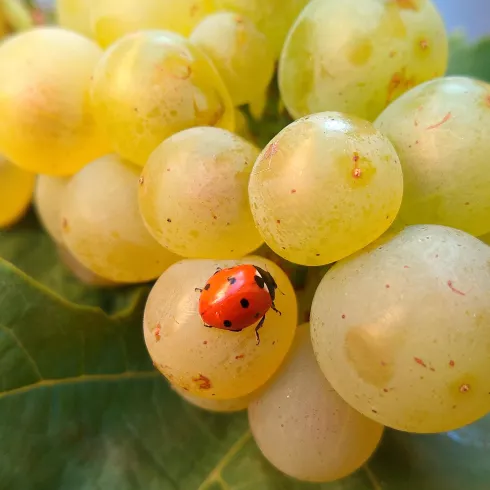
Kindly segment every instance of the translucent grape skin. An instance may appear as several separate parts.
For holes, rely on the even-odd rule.
[[[278,72],[281,95],[290,114],[297,118],[313,113],[324,111],[338,111],[350,113],[371,121],[375,119],[387,105],[413,86],[443,75],[447,67],[448,55],[448,43],[443,20],[430,0],[363,0],[362,5],[356,0],[313,0],[304,9],[289,32],[281,55]]]
[[[188,37],[197,23],[207,15],[214,11],[214,0],[100,0],[96,0],[91,9],[91,29],[100,45],[106,47],[125,35],[139,30],[162,29],[172,31]]]
[[[24,215],[31,201],[34,189],[35,179],[34,175],[19,168],[8,161],[4,157],[0,156],[0,229],[6,228],[18,222]]]
[[[249,185],[250,202],[256,225],[268,246],[285,259],[298,264],[313,266],[328,264],[352,254],[377,238],[389,228],[397,213],[402,199],[403,181],[400,163],[391,143],[367,121],[337,113],[320,113],[297,120],[280,132],[261,153],[254,166]]]
[[[55,175],[71,175],[92,160],[106,153],[109,148],[108,142],[103,138],[92,119],[88,94],[91,74],[103,51],[93,42],[76,33],[53,27],[40,27],[13,36],[0,45],[0,64],[2,71],[0,82],[0,111],[2,118],[0,129],[0,150],[14,163],[31,172]]]
[[[188,390],[189,394],[215,400],[225,400],[243,397],[262,387],[278,368],[289,350],[296,330],[297,312],[296,296],[288,277],[277,265],[261,257],[250,256],[237,261],[183,260],[167,269],[151,290],[144,312],[144,335],[147,348],[155,366],[173,385]],[[194,288],[202,288],[219,267],[223,268],[233,266],[239,263],[251,263],[270,271],[283,294],[278,292],[275,303],[282,315],[269,310],[264,325],[260,331],[260,344],[256,345],[254,325],[239,332],[232,332],[204,326],[198,312],[199,293]]]
[[[490,411],[490,358],[488,354],[490,346],[490,248],[477,239],[461,231],[436,225],[409,226],[397,234],[389,234],[359,253],[336,264],[327,272],[315,294],[311,314],[312,342],[316,357],[323,372],[334,388],[350,405],[365,415],[385,425],[399,430],[420,433],[432,433],[453,430],[475,421]]]
[[[250,402],[256,396],[255,392],[240,398],[236,398],[225,400],[220,400],[205,398],[189,393],[184,389],[177,386],[171,386],[187,403],[204,410],[212,412],[227,413],[237,412],[246,410]]]
[[[194,30],[189,40],[207,54],[217,69],[229,91],[233,102],[235,106],[244,105],[257,99],[267,88],[272,78],[274,70],[274,58],[266,36],[256,27],[252,21],[243,15],[230,12],[219,12],[205,18]]]
[[[303,8],[307,4],[309,0],[215,0],[216,10],[222,10],[236,12],[246,16],[252,20],[261,32],[266,35],[273,50],[275,59],[278,58],[288,31]]]
[[[70,180],[70,177],[59,177],[44,175],[40,175],[37,177],[34,195],[34,204],[39,218],[44,228],[56,244],[63,245],[63,239],[61,221],[61,204],[65,190]]]
[[[490,174],[488,170],[488,156],[490,152],[490,84],[464,77],[447,77],[428,82],[409,91],[388,107],[375,122],[375,126],[389,138],[395,147],[400,158],[404,175],[404,195],[399,217],[407,224],[438,224],[457,228],[477,236],[490,232]]]
[[[91,29],[91,20],[90,18],[92,5],[102,0],[56,0],[55,4],[57,21],[60,26],[79,33],[89,38],[94,37]]]
[[[95,69],[92,90],[93,110],[98,123],[104,128],[118,155],[144,167],[149,156],[162,141],[176,132],[195,126],[214,126],[234,130],[234,109],[229,94],[218,73],[207,57],[183,37],[166,31],[143,31],[122,38],[109,48]]]
[[[144,225],[139,212],[137,191],[139,175],[139,167],[122,160],[117,155],[107,155],[88,165],[71,179],[64,193],[61,206],[62,239],[69,250],[80,263],[99,276],[115,282],[130,283],[145,282],[156,278],[179,258],[160,246],[151,236]]]
[[[255,146],[229,131],[208,127],[199,127],[182,131],[164,141],[152,154],[141,175],[139,190],[139,199],[141,214],[150,232],[159,243],[175,253],[188,258],[239,258],[257,249],[263,241],[254,224],[248,201],[248,183],[251,170],[259,151]]]
[[[256,442],[266,458],[277,468],[291,477],[310,482],[330,482],[347,476],[362,466],[375,450],[383,433],[383,426],[362,415],[349,406],[333,389],[325,378],[316,361],[311,344],[309,324],[304,324],[299,327],[291,350],[282,366],[268,385],[264,393],[250,403],[248,410],[250,426]]]

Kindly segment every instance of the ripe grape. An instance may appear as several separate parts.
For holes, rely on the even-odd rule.
[[[256,442],[266,458],[281,471],[297,479],[315,482],[325,482],[343,478],[356,470],[372,455],[383,433],[383,426],[362,415],[349,406],[333,389],[325,378],[316,361],[309,336],[310,327],[306,324],[299,327],[293,346],[286,360],[263,394],[250,403],[248,411],[250,426]]]
[[[448,43],[443,20],[430,0],[363,0],[361,4],[358,0],[313,0],[304,9],[289,33],[281,55],[279,67],[279,84],[282,97],[288,110],[295,118],[322,111],[340,111],[349,113],[373,121],[387,105],[411,87],[444,74],[448,59]]]
[[[245,116],[240,109],[235,109],[235,134],[236,134],[250,142],[254,142],[254,137],[250,129],[249,125]]]
[[[488,155],[490,151],[490,84],[464,77],[448,77],[431,81],[413,89],[389,106],[375,122],[375,126],[389,138],[395,147],[400,158],[404,176],[404,194],[399,218],[408,224],[439,224],[460,229],[477,236],[490,232],[490,173],[488,169]]]
[[[397,156],[390,142],[368,122],[339,113],[320,113],[295,121],[284,129],[271,141],[258,158],[251,175],[249,189],[251,206],[256,224],[266,243],[279,255],[294,263],[312,266],[327,264],[347,256],[367,245],[389,228],[397,213],[401,202],[403,186],[401,167]]]
[[[184,389],[177,386],[172,386],[173,389],[187,402],[199,408],[213,412],[221,412],[225,413],[236,412],[244,410],[247,408],[251,400],[257,395],[254,391],[252,393],[240,398],[235,398],[224,400],[220,400],[205,398],[189,393]]]
[[[257,29],[251,20],[242,15],[229,12],[219,12],[205,18],[196,28],[189,39],[207,54],[216,67],[229,91],[233,102],[235,106],[243,105],[259,98],[269,85],[274,71],[274,58],[265,35]]]
[[[77,32],[92,39],[93,35],[90,24],[90,17],[92,5],[102,0],[56,0],[56,15],[58,23],[61,27]]]
[[[35,177],[34,175],[19,168],[8,161],[4,157],[0,156],[0,229],[12,225],[21,219],[24,215],[31,201],[35,182]]]
[[[489,233],[485,235],[478,238],[481,240],[485,243],[489,245],[490,245],[490,233]]]
[[[11,37],[0,46],[0,64],[2,71],[0,82],[0,113],[2,117],[0,128],[0,150],[14,163],[32,172],[56,175],[71,175],[92,160],[107,152],[108,144],[100,134],[92,118],[88,96],[90,79],[94,67],[103,53],[96,44],[80,35],[60,28],[50,27],[40,27]]]
[[[78,261],[97,275],[115,282],[136,283],[155,279],[170,265],[179,259],[159,245],[151,236],[146,229],[139,213],[137,194],[139,168],[122,160],[115,155],[107,155],[89,164],[72,178],[68,184],[63,197],[61,208],[61,218],[63,238],[65,244]]]
[[[92,88],[92,98],[95,117],[107,133],[117,153],[133,162],[143,166],[151,153],[164,139],[179,131],[195,126],[214,126],[234,130],[234,109],[228,92],[215,68],[204,54],[183,37],[166,31],[143,31],[120,39],[108,49],[95,70]]]
[[[278,58],[288,31],[298,15],[309,0],[215,0],[217,10],[225,10],[239,13],[246,16],[252,20],[262,33],[266,35],[273,50],[274,57]]]
[[[351,405],[365,415],[387,426],[410,432],[427,433],[453,430],[475,421],[490,411],[490,356],[490,248],[477,239],[461,231],[437,225],[409,226],[399,233],[389,234],[357,254],[334,265],[323,279],[314,297],[311,315],[313,347],[321,369],[334,388]]]
[[[226,130],[209,127],[198,127],[189,129],[176,134],[164,141],[152,154],[141,175],[139,196],[140,208],[145,223],[156,240],[171,251],[184,257],[205,258],[239,258],[259,247],[263,242],[254,224],[248,200],[248,185],[250,173],[260,150],[242,138]]]
[[[91,11],[91,28],[100,46],[106,47],[125,35],[139,30],[158,29],[168,30],[188,36],[199,21],[214,10],[213,0],[96,0],[93,5]]]
[[[57,245],[63,244],[63,240],[61,222],[61,205],[64,193],[70,179],[69,177],[59,177],[44,175],[39,175],[37,178],[34,195],[34,202],[37,213],[44,228]]]
[[[220,400],[244,397],[263,386],[278,368],[289,350],[296,330],[297,312],[296,296],[288,277],[277,265],[261,257],[250,256],[237,261],[183,260],[169,267],[158,280],[149,295],[144,314],[144,335],[147,348],[156,367],[175,385],[188,390],[193,395]],[[256,345],[255,328],[251,326],[239,332],[233,332],[215,328],[206,328],[198,312],[199,293],[194,288],[202,288],[217,269],[234,266],[239,263],[253,264],[270,272],[279,286],[275,301],[277,309],[281,311],[281,316],[273,311],[267,312],[265,322],[260,331],[260,344]]]

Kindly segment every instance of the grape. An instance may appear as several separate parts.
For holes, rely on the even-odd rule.
[[[487,234],[483,236],[479,237],[480,239],[481,240],[488,245],[490,245],[490,233]]]
[[[102,0],[56,0],[56,16],[59,25],[65,28],[79,33],[92,39],[93,35],[90,24],[90,17],[92,5]]]
[[[488,169],[488,155],[490,151],[490,84],[463,77],[449,77],[431,81],[413,89],[389,106],[375,122],[375,126],[391,140],[399,155],[404,175],[404,194],[399,217],[408,224],[438,224],[457,228],[477,236],[490,232],[490,173]]]
[[[236,12],[246,16],[252,20],[256,25],[267,37],[272,48],[276,59],[279,55],[288,31],[298,15],[309,0],[215,0],[217,10],[226,10]]]
[[[358,469],[373,453],[383,433],[383,426],[363,416],[348,405],[342,399],[332,388],[321,372],[316,361],[309,337],[309,325],[299,326],[293,347],[285,362],[261,396],[250,403],[248,411],[250,426],[256,442],[266,458],[281,471],[297,479],[315,482],[325,482],[343,478]]]
[[[190,34],[195,25],[203,18],[214,10],[213,0],[97,0],[92,7],[91,16],[91,27],[100,45],[105,47],[127,34],[140,30],[153,29],[164,29],[176,32],[186,36]]]
[[[303,11],[290,31],[281,55],[278,74],[281,95],[289,112],[296,118],[312,113],[329,110],[351,113],[371,121],[375,119],[386,106],[411,87],[444,74],[448,59],[448,44],[444,24],[431,0],[362,0],[313,0]]]
[[[252,167],[259,153],[256,147],[240,137],[226,130],[209,127],[200,127],[186,130],[176,134],[163,142],[152,154],[141,175],[139,199],[142,216],[149,230],[156,240],[171,251],[184,257],[205,258],[238,258],[257,249],[263,242],[254,224],[248,201],[248,182]]]
[[[147,348],[156,367],[175,385],[185,389],[192,395],[221,400],[244,397],[263,386],[278,368],[289,350],[296,330],[297,310],[296,296],[288,278],[278,266],[264,258],[252,256],[236,261],[184,260],[168,268],[158,280],[149,295],[144,314],[144,335]],[[219,267],[224,268],[233,266],[239,263],[253,264],[269,271],[274,278],[280,291],[276,296],[275,302],[282,315],[269,310],[263,327],[260,331],[260,344],[256,345],[254,325],[239,332],[232,332],[204,326],[198,312],[199,293],[194,290],[203,286]]]
[[[242,15],[229,12],[219,12],[205,18],[196,28],[189,39],[207,54],[218,70],[230,93],[234,106],[244,105],[260,97],[266,90],[272,78],[274,70],[274,58],[266,37],[248,18]]]
[[[189,393],[184,389],[177,386],[171,387],[187,402],[199,408],[213,412],[236,412],[244,410],[247,408],[251,400],[256,396],[255,392],[240,398],[236,398],[225,400],[218,400],[206,398]]]
[[[234,130],[234,109],[228,92],[215,68],[204,54],[183,37],[164,31],[145,31],[122,38],[109,48],[95,70],[92,91],[92,98],[95,115],[101,126],[105,128],[117,152],[123,157],[143,166],[151,153],[164,139],[179,131],[195,126],[215,126]]]
[[[239,136],[245,139],[250,142],[254,143],[254,137],[250,129],[249,125],[245,116],[240,109],[235,109],[235,133]]]
[[[34,175],[21,169],[7,161],[4,157],[0,156],[0,229],[12,225],[21,219],[24,215],[30,203],[32,198],[35,180]]]
[[[137,283],[155,279],[170,265],[179,259],[159,245],[151,236],[146,229],[139,213],[137,195],[139,168],[122,160],[115,155],[107,155],[89,164],[70,180],[63,196],[61,207],[61,221],[64,242],[75,258],[94,273],[106,279],[116,282]]]
[[[56,175],[71,175],[92,160],[107,152],[108,144],[100,134],[92,118],[88,101],[88,90],[93,68],[103,53],[96,44],[80,35],[60,28],[40,27],[11,37],[0,45],[0,65],[2,69],[0,80],[0,113],[2,117],[0,128],[0,150],[14,163],[32,172]]]
[[[390,142],[367,121],[337,113],[320,113],[295,121],[284,129],[271,141],[258,158],[251,175],[249,189],[252,212],[257,226],[266,242],[276,253],[292,262],[311,266],[327,264],[345,257],[362,248],[380,236],[392,224],[400,205],[403,187],[402,173],[398,158]]]
[[[61,204],[64,192],[70,180],[70,177],[61,177],[42,175],[38,175],[34,195],[34,202],[38,216],[44,228],[50,236],[58,245],[63,244],[63,240],[61,222]]]
[[[410,432],[429,433],[453,430],[475,421],[490,411],[490,356],[490,248],[477,239],[461,231],[437,225],[409,226],[399,233],[384,237],[363,251],[336,264],[326,274],[316,292],[312,307],[311,318],[313,347],[321,369],[334,388],[348,403],[365,415],[389,427]]]

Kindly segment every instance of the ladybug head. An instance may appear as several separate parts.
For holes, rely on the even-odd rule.
[[[254,266],[258,273],[261,277],[263,279],[265,288],[267,289],[271,297],[272,301],[276,300],[275,299],[275,292],[277,288],[277,285],[274,279],[270,273],[261,268],[257,266]]]

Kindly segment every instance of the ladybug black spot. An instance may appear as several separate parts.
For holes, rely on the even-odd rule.
[[[242,298],[240,301],[240,306],[241,304],[242,308],[246,308],[245,309],[249,307],[249,302],[246,298]]]
[[[254,277],[255,281],[259,288],[264,288],[265,281],[264,280],[262,277],[262,276],[256,274]]]
[[[209,283],[205,285],[204,290],[207,290],[205,291],[209,290],[211,285]]]
[[[225,320],[223,324],[224,324],[224,326],[228,328],[232,326],[232,322],[229,320]]]
[[[228,277],[227,279],[230,284],[231,285],[232,285],[236,282],[236,278],[234,277]]]

